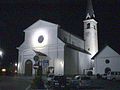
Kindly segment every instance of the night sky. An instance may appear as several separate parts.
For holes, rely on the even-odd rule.
[[[0,48],[3,50],[4,54],[3,58],[1,60],[4,66],[10,64],[8,63],[17,61],[17,51],[16,47],[17,47],[22,44],[22,43],[24,40],[24,29],[25,29],[40,19],[55,23],[60,25],[65,30],[75,34],[78,35],[83,38],[83,20],[85,19],[86,13],[86,0],[23,0],[25,1],[19,0],[2,0],[4,1],[0,1]],[[120,6],[120,0],[93,0],[93,5],[96,17],[96,21],[98,21],[98,31],[99,45],[99,49],[102,49],[105,45],[109,45],[110,46],[120,54]]]

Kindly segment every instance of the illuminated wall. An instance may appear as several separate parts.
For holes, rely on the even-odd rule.
[[[17,48],[19,50],[18,63],[18,73],[21,74],[25,74],[25,63],[27,60],[31,60],[33,62],[33,66],[35,62],[34,62],[33,58],[36,54],[34,51],[40,52],[47,55],[48,58],[49,56],[49,67],[54,67],[54,73],[58,75],[59,74],[82,74],[84,69],[89,69],[90,67],[91,62],[89,56],[90,58],[90,54],[86,53],[84,49],[84,40],[75,36],[70,33],[63,30],[61,30],[57,27],[60,27],[56,24],[41,20],[39,20],[32,25],[26,29],[24,30],[25,34],[25,39],[23,43]],[[65,46],[67,45],[73,46],[69,48]],[[32,73],[33,75],[35,72],[33,68]],[[77,48],[81,49],[79,50],[75,49]],[[73,48],[74,47],[76,48]]]
[[[64,59],[65,57],[64,65],[65,63],[64,69],[65,73],[63,74],[68,75],[82,74],[85,72],[83,71],[91,68],[91,55],[87,53],[77,50],[73,49],[69,47],[65,46],[65,54]]]
[[[64,70],[63,72],[64,64],[64,43],[57,37],[58,31],[58,26],[59,25],[55,24],[41,20],[38,20],[38,21],[26,29],[24,30],[25,34],[25,38],[24,42],[20,45],[20,47],[16,48],[19,50],[18,65],[18,73],[24,74],[25,72],[25,64],[26,60],[30,59],[30,61],[31,59],[34,65],[34,62],[33,57],[35,56],[35,52],[33,50],[46,54],[50,59],[49,60],[49,66],[51,66],[55,68],[55,73],[58,74],[63,74]],[[33,74],[35,73],[33,68]]]
[[[98,41],[97,28],[97,22],[93,19],[87,19],[89,20],[84,20],[84,34],[85,46],[85,50],[91,54],[93,57],[98,51]]]
[[[105,69],[108,68],[112,71],[115,72],[113,71],[120,72],[120,55],[110,47],[109,46],[105,46],[107,47],[103,48],[103,50],[97,54],[94,58],[95,74],[105,74]]]

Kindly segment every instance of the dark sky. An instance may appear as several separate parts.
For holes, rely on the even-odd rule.
[[[64,29],[67,31],[71,32],[78,35],[82,37],[83,35],[83,21],[85,18],[86,4],[86,0],[23,0],[2,0],[4,1],[0,1],[0,48],[3,49],[4,53],[4,58],[3,56],[2,62],[5,64],[9,64],[7,63],[17,61],[17,52],[16,47],[20,45],[24,40],[24,34],[23,30],[25,29],[35,22],[40,19],[44,20],[58,24]],[[93,5],[96,17],[96,20],[98,21],[98,25],[99,45],[99,49],[100,49],[106,45],[108,44],[109,45],[119,53],[120,53],[119,46],[120,48],[120,0],[93,0]]]

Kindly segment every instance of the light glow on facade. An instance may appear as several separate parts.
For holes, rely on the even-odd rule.
[[[42,28],[41,28],[37,30],[35,30],[37,31],[33,33],[32,40],[32,44],[33,48],[39,48],[44,46],[47,45],[48,41],[48,34],[46,29]],[[44,36],[42,37],[44,38],[42,42],[40,43],[38,40],[40,36]]]
[[[0,55],[2,58],[3,54],[3,51],[0,50]]]
[[[17,73],[17,70],[13,71],[16,73]]]
[[[64,65],[63,61],[60,61],[61,68],[64,68]]]
[[[63,60],[59,58],[58,60],[58,57],[55,61],[55,69],[56,73],[54,74],[59,75],[59,74],[63,75],[64,63],[64,61]]]
[[[20,63],[18,63],[17,68],[17,70],[20,70]]]
[[[15,63],[16,68],[17,67],[17,63]]]

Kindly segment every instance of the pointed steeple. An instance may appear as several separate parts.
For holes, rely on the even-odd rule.
[[[87,0],[87,4],[86,15],[86,19],[88,19],[95,18],[94,9],[93,11],[92,1],[91,0]]]

